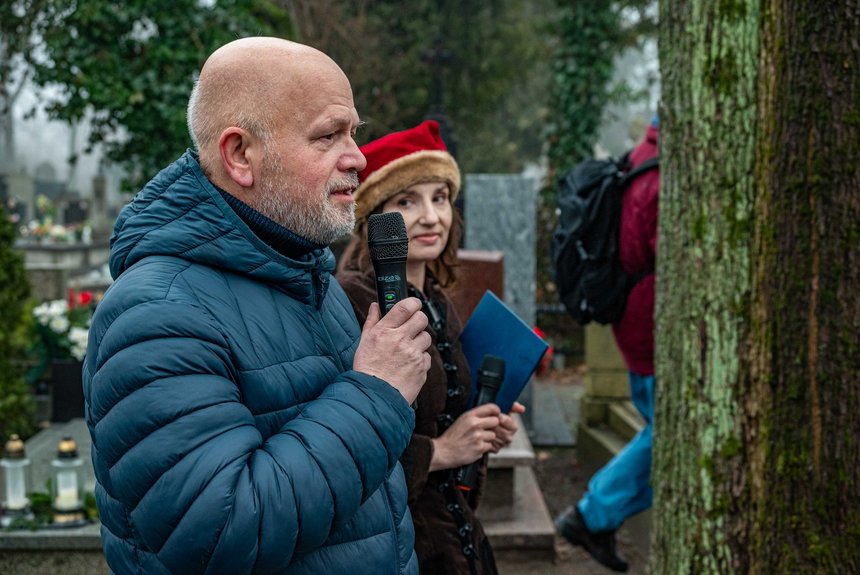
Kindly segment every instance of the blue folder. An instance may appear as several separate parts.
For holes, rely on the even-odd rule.
[[[508,413],[534,372],[549,346],[544,340],[535,334],[531,327],[520,318],[492,292],[487,291],[475,309],[464,328],[460,338],[463,351],[471,371],[471,404],[477,396],[477,374],[485,355],[490,354],[502,358],[505,362],[505,376],[504,381],[496,397],[496,403],[504,413]]]

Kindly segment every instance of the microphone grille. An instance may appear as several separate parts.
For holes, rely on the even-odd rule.
[[[388,212],[370,215],[368,219],[368,242],[371,255],[374,259],[406,258],[408,250],[408,238],[403,217],[399,212]]]
[[[479,371],[479,373],[487,377],[496,378],[503,380],[505,375],[505,360],[495,355],[487,354],[483,358]]]

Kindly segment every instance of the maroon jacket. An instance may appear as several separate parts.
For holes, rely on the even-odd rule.
[[[612,326],[615,339],[629,370],[641,375],[654,375],[654,333],[655,269],[659,186],[659,169],[653,169],[635,178],[626,191],[623,200],[620,233],[620,260],[623,268],[630,275],[650,273],[634,286],[628,297],[624,315],[620,321]],[[633,168],[658,154],[658,128],[650,125],[644,137],[631,154]]]

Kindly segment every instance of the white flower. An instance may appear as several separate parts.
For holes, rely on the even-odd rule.
[[[69,329],[70,323],[67,317],[64,316],[60,317],[54,317],[50,319],[49,325],[50,329],[59,334],[63,334]]]
[[[55,300],[41,304],[33,309],[33,315],[41,325],[47,326],[58,334],[64,333],[69,327],[69,322],[67,317],[68,305],[65,300]]]
[[[79,361],[83,360],[86,354],[88,335],[88,329],[77,327],[72,327],[69,332],[69,339],[71,343],[70,351],[73,357]]]
[[[37,305],[33,310],[33,316],[39,324],[48,328],[56,337],[42,342],[54,353],[68,354],[80,361],[86,354],[89,326],[91,319],[87,309],[79,308],[70,310],[67,300],[54,300]]]
[[[65,300],[59,299],[61,300],[52,300],[49,304],[50,314],[54,317],[64,316],[68,310],[68,304]]]
[[[41,325],[48,325],[51,318],[50,307],[50,303],[46,302],[38,306],[33,309],[33,315]]]

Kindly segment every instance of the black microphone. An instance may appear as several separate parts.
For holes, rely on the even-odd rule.
[[[368,243],[370,255],[375,272],[378,301],[383,316],[399,301],[407,296],[406,266],[408,247],[408,238],[403,217],[399,212],[388,212],[370,215],[368,222]]]
[[[477,395],[475,406],[494,402],[497,394],[504,380],[505,372],[505,361],[499,357],[487,354],[483,358],[482,363],[477,375]],[[469,491],[475,487],[480,467],[487,456],[486,452],[481,458],[459,469],[456,478],[457,487],[463,491]]]

